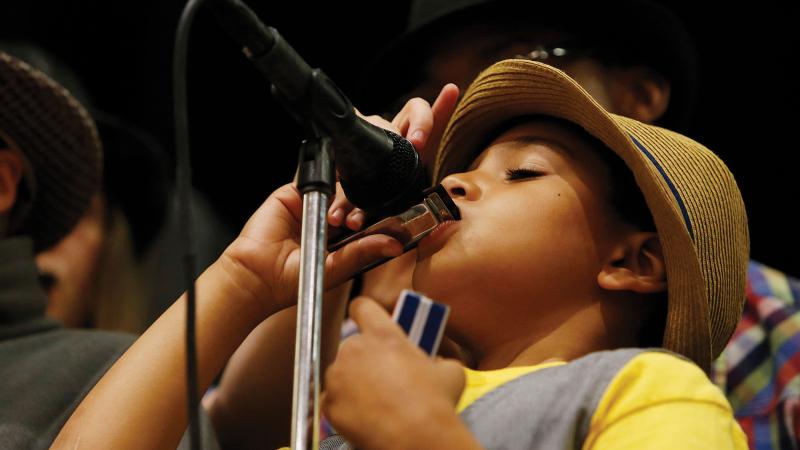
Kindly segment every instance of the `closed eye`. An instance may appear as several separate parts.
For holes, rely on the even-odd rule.
[[[526,179],[535,178],[543,175],[543,173],[537,170],[528,168],[517,168],[513,169],[506,169],[506,180],[511,181]]]

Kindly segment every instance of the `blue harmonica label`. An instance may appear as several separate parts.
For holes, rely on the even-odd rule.
[[[435,355],[439,347],[449,313],[449,307],[443,304],[434,301],[420,294],[410,290],[404,290],[400,295],[393,314],[393,318],[407,334],[412,342],[416,344],[431,356]]]

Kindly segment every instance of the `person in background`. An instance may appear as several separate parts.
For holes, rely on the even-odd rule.
[[[102,182],[93,196],[88,210],[69,234],[53,247],[37,254],[37,264],[41,271],[41,278],[50,298],[48,314],[72,328],[94,328],[141,333],[185,287],[180,275],[182,264],[177,246],[181,232],[177,225],[173,187],[167,172],[166,153],[149,133],[126,120],[105,111],[89,107],[104,145],[104,153]],[[68,65],[41,47],[28,42],[0,42],[0,48],[41,70],[67,88],[82,104],[92,105],[88,91]],[[199,262],[206,265],[218,256],[233,234],[198,192],[193,191],[196,230],[200,238],[197,247]]]
[[[36,261],[41,273],[40,277],[50,299],[47,310],[48,315],[57,319],[69,328],[95,328],[139,333],[147,326],[153,295],[154,268],[148,257],[165,221],[168,193],[165,156],[157,144],[147,133],[122,119],[96,109],[89,108],[104,146],[103,173],[97,191],[93,193],[88,209],[71,231],[54,246],[37,254]],[[76,75],[63,61],[40,47],[27,42],[0,42],[0,48],[47,74],[71,92],[81,104],[90,105],[89,94]]]
[[[132,341],[131,337],[120,334],[67,330],[56,321],[45,316],[48,298],[40,283],[34,255],[51,247],[68,234],[86,210],[101,180],[102,152],[98,132],[89,114],[68,91],[40,72],[8,54],[0,52],[0,180],[2,198],[0,206],[0,375],[4,381],[0,390],[0,448],[46,448],[82,397]]]
[[[86,213],[102,180],[103,156],[99,133],[89,113],[71,93],[43,73],[19,59],[0,51],[0,380],[0,449],[48,448],[66,420],[88,391],[134,340],[135,336],[115,332],[65,328],[61,322],[45,314],[49,301],[35,262],[36,255],[51,248],[68,235]],[[213,433],[203,437],[207,443],[215,443]]]
[[[51,249],[37,255],[37,262],[51,301],[48,307],[48,314],[61,320],[69,327],[95,328],[139,333],[149,324],[155,289],[154,284],[156,269],[152,255],[166,218],[168,188],[164,159],[157,145],[141,130],[117,118],[94,111],[105,152],[103,184],[93,196],[89,209],[70,233]]]

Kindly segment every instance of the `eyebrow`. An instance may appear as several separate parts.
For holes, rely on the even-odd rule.
[[[575,152],[568,146],[563,144],[559,141],[539,136],[525,134],[508,141],[510,143],[516,148],[532,144],[544,144],[561,150],[571,158],[575,158]]]

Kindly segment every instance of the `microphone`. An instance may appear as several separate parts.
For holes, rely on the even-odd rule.
[[[245,54],[272,85],[272,93],[282,105],[296,120],[316,134],[323,133],[330,137],[334,145],[336,165],[342,186],[350,201],[371,216],[383,217],[398,214],[422,199],[422,192],[429,184],[426,172],[413,145],[401,136],[371,124],[357,115],[351,102],[332,81],[319,69],[312,69],[281,36],[274,28],[265,26],[250,8],[239,0],[212,0],[211,5],[221,25],[244,49]]]

